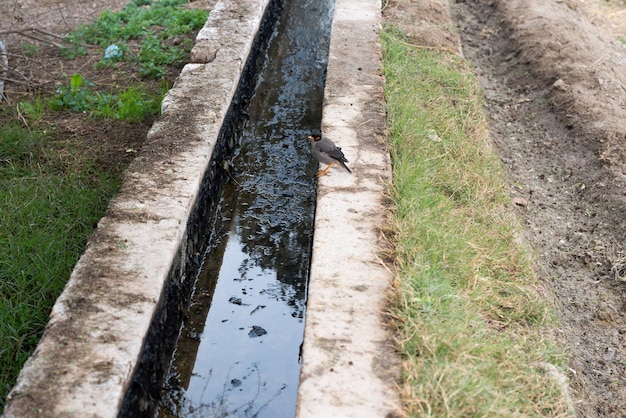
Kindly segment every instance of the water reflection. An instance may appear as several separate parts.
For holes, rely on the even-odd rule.
[[[169,394],[162,403],[159,416],[248,417],[294,417],[300,366],[299,357],[304,325],[304,312],[313,228],[316,164],[310,156],[307,134],[319,129],[332,9],[332,1],[285,1],[276,36],[271,41],[266,62],[259,76],[257,89],[249,105],[247,126],[240,138],[241,146],[235,158],[231,181],[225,188],[219,216],[202,271],[199,276],[188,319],[178,343],[168,383]]]
[[[190,323],[185,330],[184,338],[192,342],[184,345],[194,347],[185,359],[177,352],[178,384],[178,416],[294,416],[282,412],[290,409],[289,402],[296,395],[297,385],[286,379],[298,365],[298,350],[303,336],[298,332],[290,332],[301,323],[302,317],[293,313],[302,312],[301,301],[297,300],[295,287],[277,281],[277,271],[259,266],[246,251],[240,236],[243,227],[238,217],[232,221],[233,227],[225,238],[223,260],[219,268],[217,286],[205,321]],[[207,312],[200,300],[196,300],[191,309],[200,314]],[[198,287],[199,296],[209,298],[211,289]],[[206,276],[201,278],[203,285],[211,283],[209,268]]]

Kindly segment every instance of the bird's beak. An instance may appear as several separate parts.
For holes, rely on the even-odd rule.
[[[314,137],[310,135],[306,137],[308,138],[306,139],[310,140],[314,140]]]

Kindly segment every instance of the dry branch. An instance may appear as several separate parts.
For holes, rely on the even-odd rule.
[[[45,37],[48,37],[62,41],[67,44],[72,44],[61,36],[45,30],[33,27],[19,27],[17,28],[0,31],[0,35],[4,35],[13,34],[21,35],[38,41],[50,44],[57,47],[64,47],[65,45],[54,41]]]
[[[8,71],[8,58],[6,48],[3,42],[0,40],[0,58],[1,70],[2,70],[0,78],[0,102],[2,101],[4,92],[4,82],[6,78]]]

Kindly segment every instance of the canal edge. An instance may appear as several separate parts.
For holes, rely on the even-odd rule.
[[[400,403],[395,383],[399,377],[399,361],[393,352],[391,331],[384,325],[384,312],[393,279],[392,273],[381,263],[378,255],[384,247],[379,229],[385,224],[386,192],[391,179],[391,163],[385,135],[386,125],[379,32],[381,27],[381,3],[377,0],[336,0],[332,26],[321,130],[342,149],[349,160],[353,175],[335,168],[319,180],[310,279],[309,283],[298,402],[297,417],[385,417],[398,415]]]

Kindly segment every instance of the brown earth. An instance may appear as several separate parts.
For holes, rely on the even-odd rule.
[[[102,85],[111,81],[111,75],[93,70],[93,64],[100,58],[93,55],[70,61],[61,59],[57,45],[69,46],[60,39],[80,23],[88,23],[106,8],[117,10],[125,4],[126,0],[108,0],[104,2],[95,2],[43,0],[12,0],[0,2],[0,38],[6,45],[9,67],[0,110],[13,107],[21,101],[27,101],[53,94],[58,86],[67,85],[69,76],[79,72],[87,79]],[[94,123],[87,115],[68,112],[59,112],[35,122],[40,129],[49,129],[53,140],[86,149],[95,159],[115,173],[126,166],[132,157],[132,153],[125,150],[135,150],[139,148],[152,121],[140,125],[114,121]],[[8,118],[21,117],[18,113],[0,112],[0,125]],[[32,124],[22,119],[27,128]]]
[[[537,269],[558,306],[560,325],[556,332],[570,351],[570,378],[580,417],[626,417],[626,246],[623,238],[626,232],[626,47],[618,39],[626,37],[626,5],[623,1],[541,0],[451,0],[393,0],[384,4],[385,19],[409,32],[415,45],[462,52],[472,62],[485,94],[485,109],[489,115],[494,143],[510,176],[511,191],[526,226],[526,238],[537,254]],[[0,37],[7,45],[10,66],[2,108],[53,90],[75,71],[98,83],[121,83],[112,72],[93,70],[96,54],[76,61],[63,61],[51,43],[63,43],[46,32],[61,36],[76,25],[94,18],[101,10],[121,8],[126,0],[87,2],[75,0],[13,0],[0,2]],[[54,129],[57,139],[81,138],[105,165],[113,170],[125,166],[133,154],[126,151],[139,148],[151,123],[133,124],[95,121],[84,115],[62,113],[41,122]],[[38,45],[38,54],[29,57],[21,45],[27,42]],[[451,33],[450,27],[458,26],[461,41]],[[48,40],[43,42],[27,37],[34,35]],[[41,29],[32,33],[25,28]]]
[[[560,323],[556,332],[570,353],[570,379],[580,417],[626,417],[626,249],[624,238],[626,231],[626,80],[626,4],[622,1],[536,0],[400,0],[390,2],[385,9],[386,20],[399,24],[412,35],[412,42],[418,46],[458,51],[458,40],[445,35],[452,25],[458,27],[463,53],[473,65],[485,96],[485,107],[490,119],[493,140],[510,177],[510,189],[525,225],[525,235],[536,254],[538,272],[557,305]]]
[[[111,173],[116,174],[125,168],[145,141],[146,134],[154,122],[154,118],[135,123],[112,120],[93,119],[87,114],[65,111],[46,113],[37,121],[29,121],[18,111],[4,111],[15,107],[18,103],[53,96],[59,86],[68,86],[70,77],[77,72],[101,90],[120,91],[131,85],[141,85],[147,90],[157,89],[163,81],[140,78],[131,64],[121,63],[115,68],[94,68],[103,55],[102,48],[88,48],[88,54],[71,60],[62,58],[59,46],[69,47],[63,37],[79,25],[92,23],[104,10],[120,10],[129,0],[109,0],[94,2],[86,2],[78,0],[9,0],[0,2],[0,39],[6,46],[9,66],[0,109],[0,127],[7,119],[18,118],[27,129],[36,128],[50,132],[50,141],[86,153],[89,158]],[[182,65],[167,68],[165,81],[171,85],[180,72]],[[189,7],[208,7],[216,0],[204,1],[192,0]],[[195,39],[195,32],[188,36]]]

